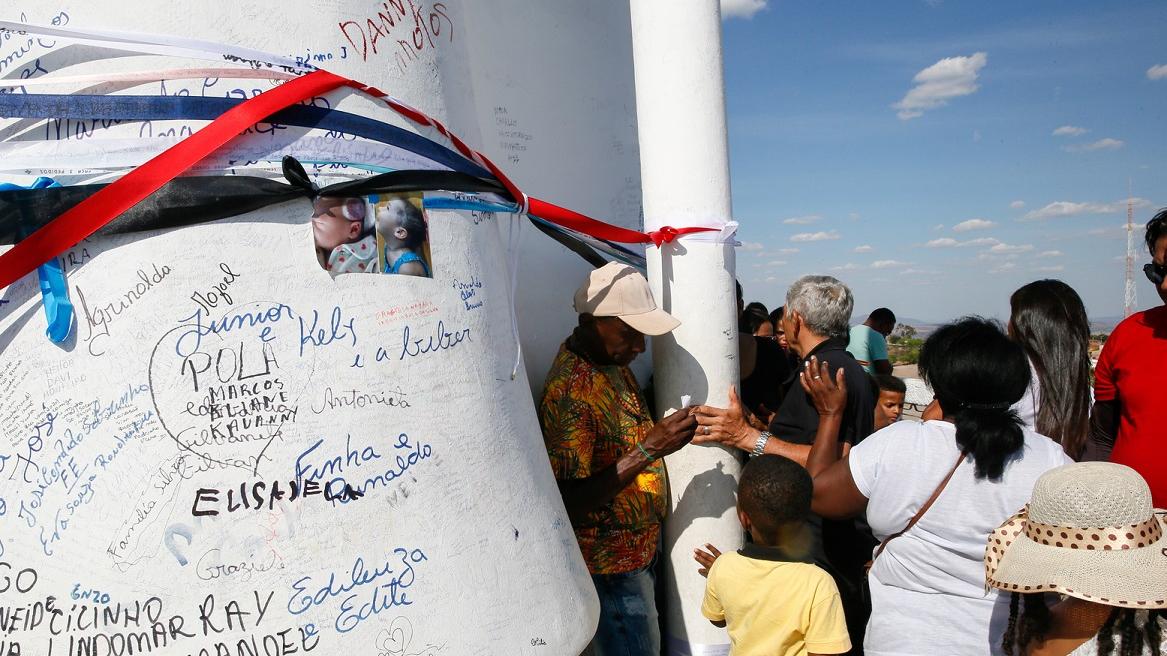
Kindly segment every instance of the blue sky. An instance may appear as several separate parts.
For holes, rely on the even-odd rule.
[[[887,2],[817,2],[810,0],[722,0],[724,58],[735,219],[741,222],[738,273],[748,299],[778,306],[790,281],[805,273],[830,273],[850,284],[860,313],[885,304],[902,316],[934,321],[971,313],[1007,318],[1009,293],[1029,281],[1049,277],[1063,279],[1080,293],[1092,318],[1122,315],[1126,208],[1129,178],[1137,225],[1167,203],[1167,2],[1035,2],[991,3],[946,0]],[[1159,300],[1140,270],[1147,252],[1139,246],[1136,268],[1139,309]]]

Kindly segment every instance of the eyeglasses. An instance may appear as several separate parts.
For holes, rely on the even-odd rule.
[[[1167,276],[1167,265],[1159,265],[1152,262],[1144,265],[1143,270],[1144,273],[1148,279],[1150,281],[1157,286],[1161,285]]]

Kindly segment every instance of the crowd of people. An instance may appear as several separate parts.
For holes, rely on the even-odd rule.
[[[1167,654],[1167,514],[1167,463],[1157,450],[1167,445],[1167,405],[1158,396],[1167,364],[1167,209],[1146,223],[1145,242],[1152,259],[1143,269],[1165,304],[1127,318],[1111,334],[1093,371],[1089,354],[1090,327],[1083,301],[1071,287],[1058,280],[1033,281],[1012,293],[1008,324],[967,316],[938,328],[920,350],[918,370],[935,397],[919,421],[902,419],[906,388],[893,374],[885,340],[897,323],[892,310],[877,308],[859,325],[849,326],[855,303],[848,286],[830,276],[804,276],[788,287],[784,306],[772,311],[739,298],[741,383],[728,389],[729,407],[694,406],[655,420],[628,364],[645,350],[645,335],[665,335],[680,323],[656,305],[646,280],[631,267],[613,263],[593,271],[573,299],[580,321],[553,362],[538,409],[550,462],[599,596],[602,614],[589,653],[658,656],[661,649],[655,570],[667,506],[664,457],[691,444],[728,446],[746,461],[738,484],[737,512],[746,540],[740,551],[722,553],[715,544],[694,545],[697,567],[708,579],[701,614],[728,631],[733,656],[778,654],[1131,656]]]

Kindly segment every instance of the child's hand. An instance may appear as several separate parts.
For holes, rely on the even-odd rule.
[[[707,577],[708,573],[714,562],[721,554],[719,550],[711,544],[707,543],[705,546],[706,550],[695,549],[694,559],[702,566],[697,570],[700,575]]]

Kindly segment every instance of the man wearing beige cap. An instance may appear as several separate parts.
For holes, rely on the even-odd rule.
[[[660,458],[681,448],[691,440],[697,423],[685,408],[654,424],[641,390],[627,365],[645,350],[644,335],[663,335],[681,323],[655,305],[646,279],[630,266],[610,263],[592,272],[575,294],[574,307],[579,316],[578,325],[564,343],[550,368],[538,411],[549,458],[582,553],[595,582],[601,605],[601,616],[592,649],[597,656],[616,654],[660,656],[660,640],[651,568],[659,547],[662,521],[667,508],[665,467]]]

